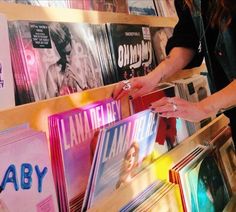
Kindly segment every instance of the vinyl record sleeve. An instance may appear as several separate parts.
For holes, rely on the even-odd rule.
[[[50,146],[52,157],[54,176],[54,178],[58,185],[58,191],[60,199],[62,200],[61,207],[64,211],[68,211],[68,208],[76,208],[76,210],[81,210],[91,168],[91,165],[94,157],[96,146],[96,131],[100,128],[113,123],[121,119],[121,115],[120,100],[116,101],[110,98],[99,101],[84,106],[60,113],[49,116],[49,128]]]
[[[124,119],[114,124],[113,126],[102,129],[99,134],[98,141],[98,145],[96,150],[97,156],[97,161],[93,160],[93,169],[90,174],[94,176],[90,180],[90,191],[87,190],[88,198],[88,204],[85,209],[85,210],[89,208],[99,199],[103,198],[115,190],[127,185],[139,171],[143,169],[143,164],[145,164],[145,159],[152,154],[156,135],[157,132],[158,118],[157,114],[152,113],[151,110],[146,110]]]
[[[148,25],[134,24],[107,23],[107,28],[110,46],[113,61],[117,79],[117,81],[128,79],[133,77],[146,75],[148,73],[153,70],[156,65],[154,60],[151,39],[150,29]]]

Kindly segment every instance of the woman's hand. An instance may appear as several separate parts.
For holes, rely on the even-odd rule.
[[[124,96],[126,95],[130,95],[134,98],[135,98],[142,95],[152,91],[156,88],[159,82],[164,80],[172,75],[176,72],[183,69],[192,59],[195,53],[195,51],[191,49],[180,47],[176,47],[171,50],[171,51],[169,55],[152,71],[147,75],[140,77],[135,77],[128,80],[122,81],[117,84],[113,92],[113,98],[115,99],[119,99]]]
[[[157,80],[153,79],[149,79],[151,75],[144,75],[146,76],[137,77],[122,81],[118,83],[117,84],[113,92],[113,98],[115,99],[119,99],[124,96],[127,95],[129,95],[133,97],[131,98],[135,98],[142,95],[152,91],[153,90],[154,90],[157,85]]]
[[[185,100],[178,97],[168,98],[170,97],[163,97],[163,98],[151,104],[150,108],[154,111],[159,113],[161,117],[176,117],[181,118],[188,121],[194,122],[198,122],[202,120],[211,116],[212,115],[208,113],[200,102],[192,103],[194,102],[189,102]]]

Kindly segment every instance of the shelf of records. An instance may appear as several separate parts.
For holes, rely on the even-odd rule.
[[[0,96],[4,101],[0,101],[0,159],[5,162],[0,164],[0,211],[43,211],[121,211],[201,211],[203,201],[209,210],[220,211],[226,207],[236,192],[235,180],[236,172],[234,149],[227,118],[219,114],[197,123],[187,122],[178,118],[163,118],[149,109],[150,103],[161,98],[179,96],[193,102],[199,101],[210,94],[209,86],[204,64],[199,68],[183,71],[166,82],[159,84],[153,92],[132,100],[127,97],[117,100],[110,98],[116,82],[149,73],[165,58],[165,46],[176,22],[176,18],[169,18],[129,15],[119,11],[115,16],[113,12],[90,11],[74,9],[46,7],[36,7],[41,1],[27,1],[30,5],[0,2],[0,44]],[[63,4],[83,4],[87,1],[68,1]],[[99,1],[105,5],[109,1]],[[136,7],[136,2],[130,1]],[[168,204],[170,198],[173,204]]]
[[[235,151],[227,118],[223,115],[219,115],[199,130],[189,137],[187,123],[182,120],[174,118],[163,118],[148,108],[149,103],[164,97],[172,97],[176,95],[176,85],[168,83],[163,83],[154,91],[137,99],[131,100],[127,98],[122,100],[115,100],[109,97],[97,99],[86,95],[101,92],[101,89],[92,89],[78,93],[58,97],[35,103],[31,103],[0,111],[0,154],[1,162],[0,170],[1,210],[6,211],[16,211],[20,208],[25,211],[83,211],[136,211],[202,211],[203,205],[211,210],[221,211],[225,208],[236,191],[235,181],[236,171]],[[114,86],[105,86],[106,93],[112,92]],[[122,111],[127,111],[127,105],[130,109],[125,118]],[[70,106],[72,99],[77,106]],[[171,198],[172,204],[167,203]],[[33,125],[37,122],[42,125]],[[128,105],[123,104],[124,100]]]
[[[0,51],[0,96],[7,101],[1,101],[0,108],[6,108],[63,95],[78,92],[111,84],[134,77],[145,75],[151,71],[166,57],[165,50],[165,46],[168,38],[172,35],[173,27],[168,26],[164,27],[160,27],[142,24],[125,23],[128,16],[119,23],[104,23],[96,24],[69,22],[63,22],[53,21],[48,21],[22,20],[21,14],[28,9],[33,13],[38,13],[45,16],[43,12],[36,11],[38,8],[31,6],[14,4],[11,9],[3,3],[0,12],[6,12],[0,16],[0,27],[1,35],[0,40],[3,46]],[[189,73],[204,71],[204,65],[196,69],[192,69]],[[47,8],[48,12],[54,11],[57,18],[59,8]],[[11,20],[11,14],[17,14],[16,20]],[[16,10],[23,10],[19,15]],[[68,14],[72,9],[67,9]],[[68,15],[63,10],[63,14]],[[151,24],[155,21],[152,19]]]
[[[135,15],[154,16],[173,17],[177,17],[176,11],[174,5],[174,0],[164,0],[166,1],[158,0],[141,0],[143,1],[137,0],[98,0],[100,1],[94,0],[1,0],[4,2],[11,3],[24,4],[42,7],[59,8],[65,8],[97,11],[119,13],[131,14]]]

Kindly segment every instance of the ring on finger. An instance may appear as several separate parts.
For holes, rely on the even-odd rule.
[[[131,89],[131,84],[129,80],[126,80],[122,81],[124,84],[125,85],[121,88],[126,91]]]
[[[176,104],[173,103],[172,106],[173,104],[173,110],[174,112],[178,110],[176,109],[178,109]]]

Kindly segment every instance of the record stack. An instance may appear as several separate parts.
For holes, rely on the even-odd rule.
[[[35,211],[42,212],[46,210],[58,212],[58,206],[55,185],[53,179],[50,156],[49,155],[48,145],[46,135],[44,132],[37,131],[29,128],[27,124],[22,124],[24,125],[16,126],[0,132],[0,158],[1,162],[0,169],[1,182],[0,189],[0,211],[19,211],[30,212]]]
[[[222,211],[228,202],[229,200],[229,195],[225,180],[219,167],[216,161],[216,158],[213,150],[209,147],[199,145],[192,151],[178,162],[170,169],[169,174],[169,180],[174,183],[179,184],[181,193],[184,211],[195,211],[200,212],[203,208],[207,211]]]
[[[207,79],[207,77],[199,74],[197,74],[188,78],[176,80],[172,82],[176,84],[178,91],[180,97],[191,102],[198,102],[210,95],[210,90],[209,85]],[[186,124],[188,129],[189,135],[193,134],[198,130],[208,124],[214,117],[210,117],[208,118],[203,120],[199,122],[192,122],[186,121]]]
[[[231,195],[235,195],[236,193],[236,153],[233,139],[232,138],[231,130],[229,126],[227,126],[224,128],[219,132],[217,134],[212,140],[209,144],[215,146],[215,150],[217,161],[219,165],[220,166],[226,180],[227,185]]]
[[[50,116],[49,119],[49,127],[50,145],[52,160],[52,165],[55,183],[56,183],[60,207],[60,211],[66,212],[67,211],[80,211],[82,206],[84,195],[87,185],[89,175],[96,147],[96,134],[97,130],[105,126],[121,119],[121,115],[120,102],[109,99],[104,99],[106,100],[96,102],[85,106]]]
[[[103,85],[101,67],[98,55],[98,51],[94,37],[92,28],[90,24],[76,23],[46,22],[24,21],[14,21],[9,23],[10,35],[11,55],[13,66],[13,71],[19,100],[18,104],[21,104],[58,96],[72,93],[101,86]]]
[[[97,140],[97,146],[90,174],[89,182],[87,188],[83,208],[85,211],[94,205],[94,203],[104,198],[108,195],[111,195],[117,189],[121,189],[130,183],[135,176],[145,167],[147,166],[152,157],[154,160],[154,145],[157,131],[158,121],[158,116],[150,110],[146,110],[128,117],[120,121],[109,127],[106,127],[100,131]]]

